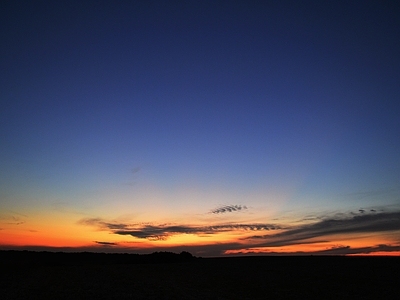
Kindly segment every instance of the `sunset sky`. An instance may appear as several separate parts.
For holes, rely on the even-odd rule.
[[[0,249],[19,249],[148,253],[156,251],[188,251],[199,257],[244,254],[369,254],[400,255],[400,10],[397,1],[189,1],[2,1],[0,5]]]

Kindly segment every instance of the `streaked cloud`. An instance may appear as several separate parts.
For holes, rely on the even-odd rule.
[[[113,230],[128,229],[130,225],[128,224],[114,222],[110,221],[110,222],[104,220],[100,218],[85,218],[78,221],[78,224],[92,226],[98,227],[100,229],[106,230],[108,229]]]
[[[362,200],[360,199],[369,198],[373,198],[386,196],[391,194],[395,195],[399,193],[399,188],[398,187],[394,188],[385,188],[373,190],[369,190],[352,193],[346,194],[344,195],[349,196],[353,199]]]
[[[315,251],[295,251],[281,252],[271,251],[261,252],[255,249],[244,249],[234,252],[234,254],[239,255],[247,254],[248,255],[259,255],[278,256],[297,255],[295,256],[304,255],[356,255],[365,255],[377,253],[384,253],[388,254],[392,252],[400,252],[400,245],[379,244],[379,245],[368,246],[366,247],[353,247],[346,245],[335,246],[328,249],[321,250]]]
[[[381,244],[379,245],[372,246],[366,247],[361,247],[353,248],[349,246],[337,247],[332,248],[327,250],[319,251],[320,254],[344,255],[355,254],[369,254],[377,252],[396,252],[400,251],[400,245],[393,245]]]
[[[94,226],[101,230],[105,230],[118,235],[129,235],[140,239],[157,240],[164,240],[173,235],[182,234],[212,234],[233,231],[264,231],[275,230],[281,228],[277,225],[271,224],[262,224],[258,223],[250,224],[219,224],[207,226],[197,226],[181,224],[153,224],[139,223],[133,224],[115,223],[111,221],[106,221],[100,218],[86,218],[78,221],[79,224],[83,225]]]
[[[100,245],[107,246],[116,246],[119,244],[111,242],[97,241],[93,241],[96,243]]]
[[[14,212],[8,212],[10,213],[0,214],[0,223],[1,223],[5,225],[20,225],[26,223],[27,216],[23,214],[21,214]]]
[[[248,208],[246,206],[238,205],[224,205],[226,206],[221,206],[212,210],[211,209],[211,213],[216,214],[221,214],[231,212],[235,212],[245,210]]]
[[[381,244],[359,247],[340,244],[327,249],[321,249],[313,251],[286,252],[282,249],[275,252],[270,248],[300,245],[328,243],[332,244],[336,240],[332,236],[337,235],[344,236],[354,234],[393,232],[400,231],[400,211],[388,211],[365,208],[349,212],[336,212],[330,215],[326,214],[307,215],[302,220],[289,223],[245,223],[220,223],[205,225],[201,225],[182,223],[148,223],[144,222],[136,223],[117,220],[109,220],[101,218],[85,218],[78,221],[80,225],[91,226],[99,230],[122,236],[129,236],[139,240],[131,240],[136,243],[141,239],[152,241],[161,241],[166,240],[176,235],[187,234],[202,236],[226,233],[234,233],[237,237],[236,242],[228,243],[216,243],[200,246],[195,244],[177,248],[200,255],[208,256],[210,251],[216,255],[222,255],[231,252],[237,254],[260,254],[260,250],[251,249],[265,249],[264,254],[273,255],[308,255],[312,254],[323,255],[368,254],[376,252],[390,252],[399,251],[399,241],[393,240],[392,244]],[[95,243],[102,246],[121,246],[113,243],[96,241]],[[156,249],[168,249],[168,244],[159,243]],[[125,241],[123,248],[130,241]],[[225,206],[217,209],[226,209]]]
[[[313,238],[322,238],[330,235],[341,234],[346,234],[380,232],[393,231],[400,230],[400,212],[387,212],[366,214],[364,210],[360,214],[345,218],[330,218],[322,220],[312,224],[302,225],[276,234],[268,235],[256,235],[245,239],[263,239],[267,241],[261,245],[263,246],[281,246],[300,243]]]

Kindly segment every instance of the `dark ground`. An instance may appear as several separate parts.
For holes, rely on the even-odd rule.
[[[193,258],[187,253],[180,254],[160,253],[146,256],[84,253],[78,254],[0,251],[0,299],[7,299],[301,299],[398,299],[400,295],[400,257],[344,257],[338,256],[272,257]]]

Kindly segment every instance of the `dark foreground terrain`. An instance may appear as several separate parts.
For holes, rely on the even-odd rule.
[[[400,290],[400,257],[319,257],[315,256],[303,257],[263,257],[195,258],[188,253],[175,254],[169,253],[160,253],[144,256],[121,254],[63,253],[0,251],[0,299],[7,299],[301,299],[398,299]]]

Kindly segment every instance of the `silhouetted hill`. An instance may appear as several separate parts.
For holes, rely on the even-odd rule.
[[[94,264],[124,264],[147,263],[170,263],[190,261],[196,258],[188,252],[184,251],[179,254],[168,252],[156,252],[149,254],[144,254],[112,253],[77,252],[68,253],[66,252],[30,251],[20,251],[8,250],[6,251],[0,251],[0,262],[8,264],[34,264],[57,265],[71,265]]]

